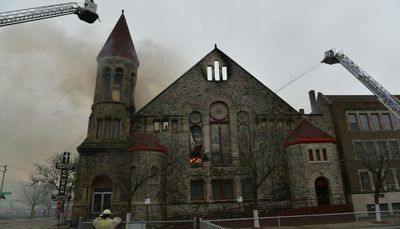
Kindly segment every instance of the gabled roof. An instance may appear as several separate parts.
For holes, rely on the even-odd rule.
[[[295,128],[288,136],[285,141],[284,146],[287,147],[291,145],[310,143],[336,143],[336,139],[333,137],[324,132],[312,124],[308,121],[304,119],[302,119]]]
[[[148,133],[140,132],[135,133],[131,134],[131,140],[132,144],[129,146],[128,151],[129,152],[150,151],[156,152],[167,153],[167,148],[160,143],[159,142],[155,137]]]
[[[298,111],[295,109],[284,100],[265,85],[255,77],[248,72],[247,70],[242,67],[226,54],[222,51],[215,45],[214,49],[212,50],[202,58],[195,64],[177,79],[173,82],[166,88],[154,98],[149,102],[143,106],[140,110],[135,113],[139,114],[143,111],[164,94],[176,84],[181,80],[191,71],[197,67],[203,62],[211,56],[219,56],[223,59],[228,63],[240,68],[242,70],[253,80],[258,81],[256,82],[260,85],[267,91],[278,99],[284,104],[287,105],[294,114],[298,114]]]
[[[139,66],[139,62],[138,58],[127,24],[123,12],[111,33],[97,57],[97,61],[104,57],[116,56],[123,57],[127,58],[133,61],[135,65]]]

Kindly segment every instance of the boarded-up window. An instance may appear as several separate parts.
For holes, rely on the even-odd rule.
[[[231,180],[214,180],[212,181],[213,199],[216,200],[220,200],[233,199],[233,181]]]
[[[191,183],[191,200],[204,200],[204,181],[202,180],[192,180]]]

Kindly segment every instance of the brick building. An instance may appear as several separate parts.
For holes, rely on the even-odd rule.
[[[337,138],[337,142],[339,153],[341,168],[347,201],[353,205],[354,211],[374,211],[374,191],[375,189],[373,173],[367,169],[365,162],[367,157],[370,157],[377,162],[382,155],[382,173],[387,173],[383,187],[382,193],[379,198],[381,211],[396,210],[400,210],[400,155],[399,151],[400,137],[400,120],[382,104],[377,100],[376,96],[368,95],[326,95],[319,93],[316,99],[314,91],[310,91],[310,98],[313,114],[323,114],[327,123],[331,126],[330,133]],[[373,169],[379,169],[379,166]]]
[[[87,218],[97,216],[105,207],[119,213],[132,212],[135,219],[191,218],[195,215],[202,216],[212,213],[218,215],[238,213],[238,198],[243,200],[241,214],[251,210],[251,206],[257,198],[259,208],[269,212],[280,204],[291,207],[343,204],[343,187],[340,174],[335,138],[328,133],[322,116],[308,116],[298,112],[229,57],[216,47],[139,111],[134,110],[135,89],[139,60],[123,13],[97,57],[98,67],[94,100],[89,121],[87,138],[78,148],[80,159],[77,174],[73,213],[73,221],[80,216]]]

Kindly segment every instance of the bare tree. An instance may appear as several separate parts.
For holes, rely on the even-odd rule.
[[[57,168],[57,164],[63,162],[63,153],[56,153],[49,158],[42,164],[34,164],[34,170],[31,175],[31,181],[34,183],[42,183],[46,184],[53,190],[57,190],[59,189],[61,174],[61,170]],[[75,182],[76,169],[73,169],[67,171],[68,175],[67,176],[67,180],[66,195],[71,197]],[[70,160],[70,164],[73,164],[73,167],[76,168],[78,161],[78,156],[74,155]],[[70,199],[67,199],[67,203],[65,207],[65,200],[62,200],[62,209],[66,208],[67,212],[69,208]],[[64,221],[66,216],[64,215]]]
[[[25,203],[30,206],[30,217],[33,217],[35,213],[35,207],[40,204],[45,204],[47,200],[50,196],[51,195],[51,191],[50,187],[46,184],[40,182],[34,183],[35,182],[31,182],[21,186],[19,200],[24,203]]]
[[[373,176],[374,188],[375,186],[374,193],[374,200],[376,215],[376,222],[382,222],[379,203],[380,203],[379,197],[384,190],[385,183],[388,176],[390,165],[391,160],[388,147],[386,147],[386,142],[382,141],[377,143],[378,151],[375,150],[374,144],[371,140],[370,142],[366,141],[368,142],[364,142],[364,147],[362,157],[363,155],[363,165]]]
[[[286,163],[286,158],[285,158],[283,141],[284,133],[282,130],[261,129],[255,129],[252,136],[246,126],[239,126],[239,147],[242,167],[245,174],[250,176],[251,180],[251,184],[253,201],[253,213],[255,217],[255,226],[258,227],[258,219],[259,197],[258,193],[263,184],[270,178],[278,173]],[[287,190],[279,190],[283,192]]]

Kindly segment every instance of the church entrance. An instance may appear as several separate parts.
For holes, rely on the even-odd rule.
[[[323,177],[318,177],[315,182],[315,187],[317,200],[318,206],[325,205],[330,205],[329,187],[329,183],[327,179]]]

